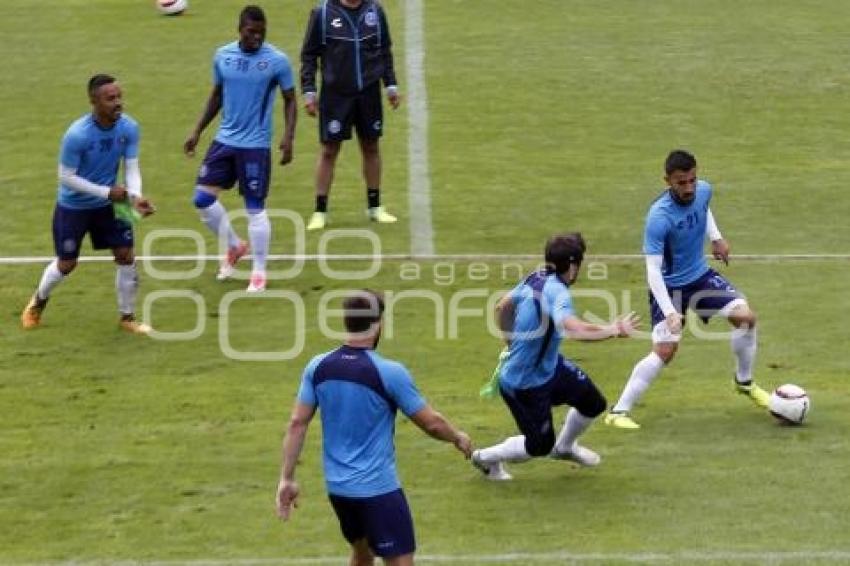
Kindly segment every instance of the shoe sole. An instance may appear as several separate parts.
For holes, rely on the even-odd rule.
[[[563,454],[559,454],[553,453],[548,456],[552,459],[560,461],[567,461],[572,462],[582,467],[594,467],[598,466],[601,462],[601,457],[590,463],[582,461],[575,457],[570,456]]]
[[[638,430],[642,427],[638,423],[634,423],[634,426],[630,425],[631,424],[626,425],[617,423],[617,419],[610,419],[606,418],[603,423],[608,426],[609,426],[623,430]]]

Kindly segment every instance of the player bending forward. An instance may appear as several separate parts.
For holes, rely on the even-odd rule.
[[[507,480],[512,478],[504,468],[503,462],[522,462],[534,457],[549,456],[556,459],[572,460],[584,466],[597,466],[601,457],[592,450],[577,444],[577,439],[606,408],[606,401],[587,374],[573,362],[559,354],[560,343],[565,336],[578,340],[593,341],[630,336],[640,322],[633,312],[605,325],[592,324],[575,317],[569,287],[576,281],[586,248],[580,233],[551,236],[545,247],[546,270],[532,273],[497,304],[497,319],[507,344],[507,353],[498,376],[500,394],[512,413],[521,434],[507,438],[502,443],[476,451],[472,454],[472,463],[491,480]],[[556,439],[553,427],[551,407],[570,404],[563,427]]]

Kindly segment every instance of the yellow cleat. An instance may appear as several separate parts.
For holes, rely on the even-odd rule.
[[[397,218],[393,215],[387,212],[384,206],[379,206],[367,209],[367,214],[370,220],[380,223],[393,223],[397,222]]]
[[[314,212],[310,218],[306,228],[307,231],[312,231],[324,229],[326,225],[327,221],[327,214],[323,212]]]
[[[42,313],[47,304],[47,299],[40,299],[34,294],[21,314],[21,321],[23,328],[28,330],[39,326]]]
[[[147,335],[152,331],[152,327],[150,325],[136,321],[132,315],[122,317],[119,323],[119,327],[123,330],[129,333],[139,335]]]
[[[604,423],[607,425],[622,429],[636,430],[642,427],[637,423],[625,412],[610,412],[605,416]]]
[[[736,388],[737,392],[750,398],[750,399],[756,406],[764,408],[768,407],[770,397],[769,393],[754,383],[747,384],[746,386],[736,382]]]

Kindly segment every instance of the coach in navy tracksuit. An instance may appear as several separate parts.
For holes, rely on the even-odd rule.
[[[343,140],[351,139],[352,125],[356,129],[363,159],[363,169],[367,190],[369,219],[387,224],[397,220],[380,205],[381,160],[379,150],[379,138],[382,134],[383,118],[381,96],[381,80],[386,88],[388,101],[394,110],[400,103],[391,49],[392,42],[384,10],[376,0],[325,0],[311,12],[301,54],[301,83],[307,113],[312,116],[319,114],[320,139],[322,147],[316,169],[316,209],[307,225],[308,230],[322,229],[326,226],[328,199],[335,163]],[[321,64],[322,88],[318,97],[316,75]]]

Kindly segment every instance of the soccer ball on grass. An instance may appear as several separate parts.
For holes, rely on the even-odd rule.
[[[178,15],[183,13],[188,7],[188,0],[156,0],[156,7],[159,12],[165,15]]]
[[[768,406],[770,413],[782,422],[787,424],[798,425],[802,424],[806,417],[810,409],[810,400],[805,390],[798,386],[793,384],[785,384],[775,389],[771,395]]]

